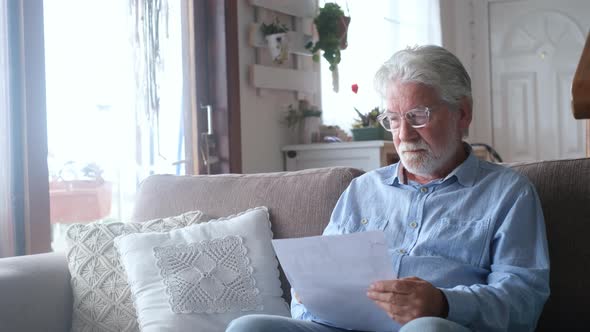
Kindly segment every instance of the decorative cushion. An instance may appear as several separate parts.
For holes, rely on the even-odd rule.
[[[271,242],[273,236],[267,207],[258,207],[235,215],[164,233],[151,233],[123,235],[115,239],[115,246],[120,253],[121,261],[127,273],[141,331],[223,331],[232,319],[246,314],[259,313],[290,316],[288,305],[283,299],[279,275],[278,264]]]
[[[113,244],[114,240],[118,235],[148,232],[164,232],[209,220],[201,211],[192,211],[173,217],[153,220],[142,223],[105,223],[75,224],[69,227],[66,233],[67,253],[68,264],[71,276],[71,283],[73,295],[73,304],[72,331],[122,331],[126,332],[139,331],[126,275]]]

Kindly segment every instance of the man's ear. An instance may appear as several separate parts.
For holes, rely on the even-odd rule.
[[[469,126],[472,121],[472,103],[469,98],[464,96],[461,100],[459,106],[458,113],[459,111],[459,128],[463,133],[467,133]]]

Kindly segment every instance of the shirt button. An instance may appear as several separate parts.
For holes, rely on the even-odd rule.
[[[368,223],[368,219],[366,218],[362,218],[361,220],[361,224],[366,225]]]
[[[424,187],[423,187],[419,190],[423,193],[427,193],[428,192],[428,188]]]
[[[401,254],[405,254],[407,251],[404,249],[400,249],[397,251]]]
[[[410,223],[410,227],[412,228],[416,228],[418,225],[419,224],[415,221],[414,221]]]

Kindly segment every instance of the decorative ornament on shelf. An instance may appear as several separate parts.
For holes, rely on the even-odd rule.
[[[339,92],[339,84],[338,65],[341,60],[341,50],[347,49],[347,34],[349,25],[351,20],[350,16],[346,16],[338,4],[332,3],[326,3],[324,6],[319,8],[319,14],[314,19],[314,23],[318,36],[317,42],[310,41],[306,46],[313,54],[314,61],[319,61],[319,56],[317,53],[319,50],[323,50],[323,57],[329,62],[333,81],[333,91]]]
[[[377,119],[381,113],[381,109],[377,106],[366,113],[362,113],[356,106],[354,109],[358,116],[358,117],[353,124],[351,130],[354,141],[375,140],[391,140],[392,136],[390,132],[386,131],[379,123]],[[356,83],[351,85],[351,89],[354,94],[358,94],[359,87]]]
[[[260,28],[267,42],[269,51],[274,63],[281,64],[288,60],[289,52],[289,42],[287,33],[289,30],[286,25],[279,22],[278,18],[275,17],[275,19],[272,23],[268,24],[262,23]]]

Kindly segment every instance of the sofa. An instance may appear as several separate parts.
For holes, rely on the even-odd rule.
[[[201,210],[211,216],[223,216],[263,205],[269,208],[274,238],[302,237],[321,234],[329,219],[331,211],[340,195],[352,179],[362,174],[361,170],[351,168],[336,167],[289,172],[241,175],[236,174],[201,176],[154,175],[146,179],[139,188],[132,221],[142,221],[169,216],[196,209]],[[546,223],[551,261],[551,294],[538,324],[538,331],[587,330],[590,325],[590,283],[588,275],[590,260],[590,158],[544,161],[508,165],[530,178],[536,187],[542,202]],[[0,259],[0,331],[69,331],[71,322],[72,310],[72,294],[66,257],[62,252]],[[281,271],[281,280],[285,300],[290,301],[289,285]]]

